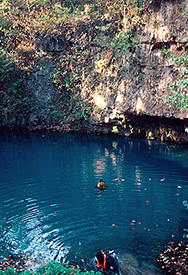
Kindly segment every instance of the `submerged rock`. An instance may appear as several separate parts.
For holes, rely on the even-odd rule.
[[[160,272],[155,269],[144,262],[140,262],[130,253],[125,253],[127,254],[120,255],[119,258],[119,262],[120,268],[122,275],[154,275],[161,274]]]

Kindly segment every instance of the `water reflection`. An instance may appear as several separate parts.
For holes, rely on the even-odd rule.
[[[142,190],[140,188],[141,184],[141,172],[139,168],[138,167],[137,165],[135,168],[135,184],[137,187],[136,191],[140,191],[139,192]]]

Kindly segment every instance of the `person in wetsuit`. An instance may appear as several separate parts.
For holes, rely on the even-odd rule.
[[[100,190],[105,189],[107,188],[107,185],[102,181],[104,180],[100,180],[96,186],[94,187],[97,189],[102,189]]]
[[[109,274],[113,272],[115,275],[119,275],[119,271],[118,266],[113,257],[108,254],[107,254],[102,250],[96,253],[95,259],[97,263],[97,270],[102,272],[104,274]]]

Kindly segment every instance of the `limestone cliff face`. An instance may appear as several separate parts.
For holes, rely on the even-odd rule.
[[[174,68],[171,58],[164,54],[162,50],[170,51],[176,55],[187,49],[188,45],[186,41],[188,29],[187,19],[179,14],[188,12],[187,1],[153,1],[157,3],[150,7],[150,13],[148,17],[143,20],[133,36],[133,41],[143,41],[135,46],[131,51],[122,56],[122,59],[118,59],[119,71],[113,71],[110,67],[106,65],[108,61],[108,57],[106,53],[100,49],[94,48],[92,57],[95,62],[93,62],[94,70],[98,71],[98,78],[102,81],[98,81],[98,86],[94,86],[96,90],[100,90],[94,98],[99,101],[98,105],[107,109],[106,115],[111,109],[111,113],[118,112],[129,112],[135,114],[143,114],[151,116],[160,116],[182,118],[187,118],[188,112],[183,113],[176,109],[167,105],[167,102],[162,102],[158,99],[161,94],[168,95],[172,93],[170,87],[177,79],[177,73]],[[104,68],[98,66],[100,60]],[[118,84],[114,92],[114,83]],[[110,93],[111,90],[116,94]]]
[[[154,2],[149,7],[135,31],[132,41],[141,41],[120,57],[115,58],[115,53],[110,53],[106,50],[105,43],[105,39],[100,41],[99,45],[91,44],[88,67],[83,64],[80,85],[80,93],[82,102],[81,111],[88,118],[81,121],[81,128],[92,131],[100,131],[105,133],[116,132],[125,135],[137,134],[141,133],[149,138],[154,138],[187,141],[187,134],[183,132],[187,126],[188,111],[182,112],[177,108],[170,106],[167,101],[160,101],[158,97],[172,94],[170,86],[177,80],[179,76],[168,53],[171,52],[177,55],[188,49],[187,37],[188,31],[188,19],[180,14],[188,14],[187,0],[159,0]],[[62,37],[55,38],[49,37],[47,41],[39,43],[38,50],[38,60],[33,69],[34,74],[27,79],[30,88],[32,92],[36,97],[36,102],[40,108],[39,114],[36,116],[32,113],[29,119],[29,126],[32,127],[41,124],[49,126],[69,127],[74,128],[74,119],[57,122],[51,115],[50,106],[52,97],[54,92],[51,75],[53,70],[58,68],[56,61],[51,57],[51,53],[62,55],[67,51],[67,44]],[[75,107],[71,107],[67,104],[63,106],[70,112],[70,119]],[[126,20],[125,22],[125,34],[126,32]]]
[[[135,34],[134,40],[144,41],[142,44],[135,46],[134,52],[130,53],[128,57],[128,61],[126,65],[128,70],[127,76],[123,79],[122,84],[127,92],[128,98],[125,96],[127,104],[127,109],[133,112],[140,112],[152,116],[160,116],[182,118],[186,118],[188,114],[187,112],[182,113],[166,104],[166,102],[162,103],[157,98],[162,94],[171,94],[170,86],[177,80],[177,73],[174,68],[172,60],[162,52],[165,50],[170,51],[176,55],[187,49],[188,44],[186,43],[188,28],[187,19],[179,14],[188,12],[188,9],[186,1],[156,1],[156,4],[151,7],[151,13],[148,21],[142,24],[139,30]]]

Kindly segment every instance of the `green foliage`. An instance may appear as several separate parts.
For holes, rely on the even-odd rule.
[[[183,234],[183,238],[187,238],[188,240],[188,229],[184,229],[183,228],[184,232],[187,232]]]
[[[125,0],[125,2],[127,5],[131,5],[129,4],[134,5],[140,7],[142,7],[144,2],[146,1],[143,0]],[[148,1],[150,3],[153,1]]]
[[[64,273],[65,272],[66,274],[70,274],[71,272],[70,273],[70,269],[67,264],[67,267],[66,265],[62,265],[62,263],[53,261],[51,261],[47,263],[46,266],[42,266],[37,270],[36,275],[44,274],[49,275],[60,275]]]
[[[186,233],[183,234],[183,238],[187,238],[188,240],[188,229],[183,229]],[[184,203],[182,203],[185,208],[188,209],[188,203],[185,199],[183,202]]]
[[[168,98],[174,106],[179,106],[181,107],[181,111],[183,111],[188,108],[188,96],[187,92],[188,84],[188,51],[187,51],[177,57],[173,57],[173,60],[175,65],[180,73],[180,75],[179,79],[175,84],[171,85],[171,89],[174,93],[173,95]]]
[[[174,61],[174,66],[179,73],[180,76],[178,80],[172,85],[170,87],[173,93],[172,95],[168,96],[162,96],[160,99],[162,100],[167,99],[168,103],[169,101],[170,106],[180,107],[180,111],[185,111],[188,107],[188,96],[187,92],[188,86],[188,51],[184,51],[180,56],[179,54],[176,58],[175,56],[171,54],[169,50],[163,50],[163,53],[167,56],[171,55],[170,56],[172,57],[172,61]],[[183,15],[187,17],[188,17],[188,15],[184,14]],[[187,129],[185,129],[185,132],[187,132]]]
[[[112,133],[118,134],[119,132],[118,128],[116,127],[118,126],[113,126],[112,131]]]
[[[6,275],[15,275],[16,273],[12,267],[10,267],[4,271],[3,274]]]
[[[185,51],[185,52],[178,56],[179,57],[172,56],[172,60],[174,61],[174,66],[178,72],[179,72],[180,76],[177,82],[176,82],[172,85],[170,87],[173,93],[172,95],[168,96],[161,96],[160,100],[161,99],[162,100],[166,99],[169,103],[170,106],[180,107],[180,111],[185,111],[188,107],[188,96],[187,92],[188,84],[188,51]]]
[[[70,265],[54,261],[50,261],[45,265],[39,267],[35,272],[31,272],[27,270],[23,270],[25,271],[18,273],[21,275],[82,275],[86,274],[89,275],[93,275],[94,273],[93,271],[82,272],[79,267],[77,267]],[[13,268],[9,268],[4,271],[1,271],[0,269],[0,275],[15,275],[17,274],[14,270]],[[97,275],[101,275],[100,271],[95,273]]]
[[[160,51],[167,57],[172,57],[172,53],[170,49],[168,48],[169,49],[164,48],[164,49]]]
[[[0,88],[1,89],[0,96],[0,121],[2,122],[5,120],[19,119],[21,116],[26,115],[35,108],[31,101],[30,97],[27,96],[26,90],[23,80],[24,75],[22,71],[15,66],[13,58],[7,57],[5,51],[0,47]]]
[[[182,204],[183,204],[183,207],[184,205],[187,210],[188,208],[188,203],[185,199]]]
[[[113,47],[114,49],[118,49],[119,50],[118,55],[118,56],[122,56],[123,52],[124,54],[125,52],[130,50],[136,43],[135,44],[132,40],[131,42],[131,38],[133,34],[132,30],[130,30],[130,32],[125,33],[124,31],[120,31],[115,37],[114,39],[114,43]]]
[[[177,71],[179,71],[180,75],[179,80],[172,85],[170,87],[173,93],[172,95],[163,97],[163,95],[161,98],[162,100],[167,99],[170,105],[177,107],[180,107],[180,111],[185,111],[188,107],[188,96],[187,92],[188,84],[188,51],[185,52],[177,57],[174,57],[173,55],[172,60],[174,61],[174,65]]]

